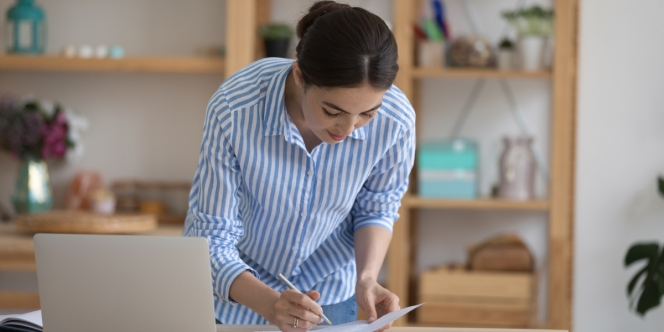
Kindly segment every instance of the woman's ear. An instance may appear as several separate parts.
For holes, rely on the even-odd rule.
[[[303,79],[301,70],[297,61],[294,61],[292,64],[293,77],[297,86],[300,88],[304,88],[304,81]]]

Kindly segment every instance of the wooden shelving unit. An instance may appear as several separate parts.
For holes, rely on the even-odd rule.
[[[574,138],[575,126],[578,0],[555,0],[555,38],[554,69],[550,72],[527,72],[447,68],[431,69],[414,67],[414,38],[412,26],[420,3],[414,0],[393,0],[393,29],[399,48],[399,75],[394,83],[412,100],[417,112],[417,86],[422,79],[438,78],[442,79],[485,78],[508,79],[547,79],[552,81],[551,148],[551,182],[548,200],[517,202],[489,199],[466,201],[426,199],[411,193],[404,198],[400,212],[401,218],[395,225],[387,261],[388,266],[387,287],[401,298],[401,308],[410,304],[410,287],[415,281],[413,258],[414,248],[413,230],[417,225],[416,215],[417,209],[450,209],[535,211],[548,214],[548,243],[549,261],[547,317],[546,328],[571,329],[572,276],[574,173]],[[106,72],[184,73],[199,74],[222,74],[228,76],[255,60],[261,51],[256,27],[270,19],[270,0],[226,0],[227,53],[225,59],[213,58],[178,58],[156,57],[113,59],[69,59],[57,57],[0,56],[0,71]],[[0,293],[0,305],[16,299],[15,294]],[[19,269],[32,269],[34,265],[26,266],[8,266]],[[405,325],[409,322],[401,319],[395,325]],[[418,130],[422,120],[418,117]]]
[[[0,56],[0,70],[34,71],[75,72],[125,72],[203,74],[224,74],[224,62],[223,58],[205,57],[131,57],[119,59],[93,59],[68,58],[57,56],[35,56],[13,55]]]
[[[503,71],[495,69],[478,69],[456,68],[413,68],[412,73],[412,77],[417,79],[426,78],[495,78],[518,79],[551,79],[552,73],[548,71],[534,72],[516,71],[518,70]]]
[[[513,211],[535,211],[546,213],[548,217],[548,269],[547,320],[542,327],[554,329],[571,329],[572,290],[573,210],[575,98],[576,84],[578,0],[555,0],[555,30],[553,70],[549,72],[500,71],[492,69],[434,68],[418,68],[414,66],[415,38],[412,27],[420,7],[420,1],[410,0],[393,0],[393,31],[399,47],[399,75],[394,83],[408,96],[417,114],[419,106],[419,86],[424,79],[545,79],[551,81],[551,153],[550,160],[551,178],[548,199],[525,202],[515,202],[491,199],[464,201],[420,198],[413,189],[403,200],[400,212],[400,220],[396,221],[387,261],[388,266],[387,281],[388,288],[400,297],[402,307],[413,304],[413,287],[418,282],[415,269],[417,214],[418,209],[508,210]],[[396,325],[418,324],[401,318]],[[422,122],[422,116],[418,116],[416,125],[418,133]]]

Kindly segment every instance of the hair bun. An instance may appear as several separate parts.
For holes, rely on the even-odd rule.
[[[314,22],[318,18],[324,15],[329,12],[344,9],[352,8],[350,5],[338,3],[334,1],[318,1],[311,6],[307,14],[304,15],[298,23],[296,29],[297,35],[299,39],[302,39],[304,35],[307,30]]]

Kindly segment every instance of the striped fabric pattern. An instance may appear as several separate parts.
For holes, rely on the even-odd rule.
[[[379,226],[391,230],[397,218],[401,199],[407,188],[415,153],[415,117],[412,107],[402,92],[395,87],[388,90],[374,119],[338,144],[321,144],[308,153],[301,135],[286,111],[284,100],[285,81],[293,60],[270,58],[255,62],[227,79],[209,101],[204,126],[199,162],[189,199],[189,211],[182,235],[204,237],[209,241],[213,277],[216,316],[223,324],[268,324],[264,318],[229,298],[229,290],[234,279],[244,271],[250,271],[263,282],[279,292],[286,288],[275,276],[280,272],[302,291],[317,290],[322,294],[320,305],[339,303],[353,296],[356,278],[353,238],[354,231],[367,226]]]

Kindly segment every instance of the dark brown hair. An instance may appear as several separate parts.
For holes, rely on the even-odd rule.
[[[330,1],[320,1],[315,3],[297,24],[297,34],[300,39],[296,49],[298,62],[305,84],[321,87],[358,87],[366,82],[376,89],[385,90],[390,89],[399,69],[397,62],[398,53],[395,38],[383,20],[376,15],[364,9]]]

